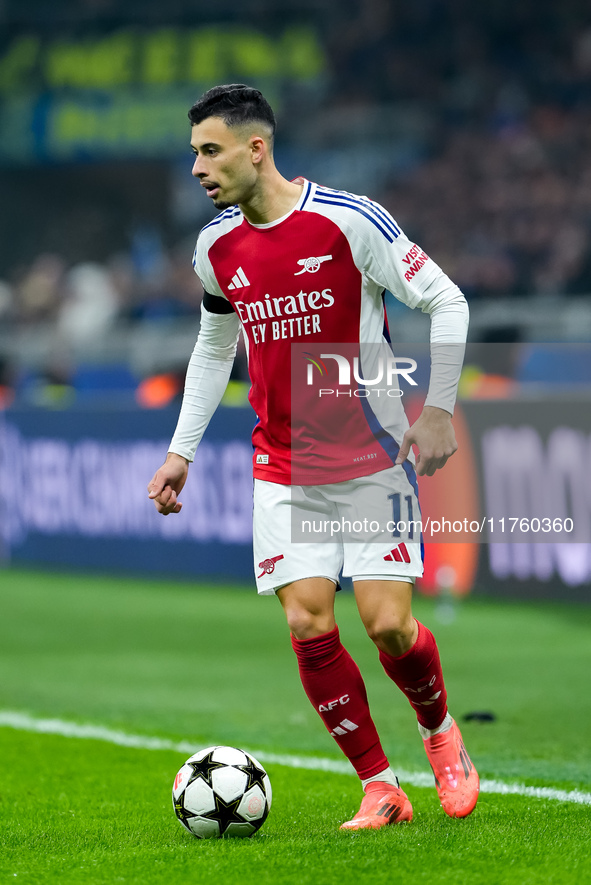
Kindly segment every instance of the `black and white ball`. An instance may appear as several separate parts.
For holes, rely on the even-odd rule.
[[[200,750],[188,759],[176,775],[172,792],[173,805],[176,815],[183,826],[197,838],[250,837],[261,827],[267,817],[272,802],[272,791],[269,778],[263,766],[251,755],[240,749],[224,746],[215,746]]]

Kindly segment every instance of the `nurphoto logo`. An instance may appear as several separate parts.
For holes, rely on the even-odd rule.
[[[356,382],[358,386],[353,392],[355,396],[368,398],[372,392],[377,394],[384,393],[389,396],[399,398],[403,396],[403,390],[398,386],[402,378],[409,386],[416,387],[417,383],[411,375],[417,370],[417,361],[411,358],[390,356],[373,359],[369,370],[363,371],[360,357],[356,356],[352,358],[336,352],[322,353],[318,356],[304,351],[302,355],[307,362],[306,386],[313,386],[318,375],[323,378],[329,374],[329,368],[325,361],[334,360],[338,369],[337,388],[351,388],[352,383]],[[320,388],[318,392],[319,397],[334,395],[343,395],[344,391],[333,388]],[[386,386],[379,388],[380,383]]]

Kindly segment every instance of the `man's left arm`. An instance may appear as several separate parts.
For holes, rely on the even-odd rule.
[[[420,417],[405,434],[396,463],[401,463],[407,458],[413,443],[418,446],[417,473],[433,475],[458,448],[451,422],[463,360],[469,317],[468,305],[461,291],[420,247],[408,239],[385,208],[368,200],[366,213],[355,213],[351,223],[351,241],[357,266],[381,289],[387,289],[399,300],[412,309],[419,308],[431,317],[431,370],[429,391]]]
[[[408,456],[412,443],[417,446],[419,453],[416,462],[417,474],[431,476],[444,465],[458,448],[451,419],[453,414],[464,355],[469,316],[468,305],[462,293],[441,271],[423,294],[421,308],[431,317],[431,370],[429,390],[421,415],[405,433],[396,464],[401,464]]]

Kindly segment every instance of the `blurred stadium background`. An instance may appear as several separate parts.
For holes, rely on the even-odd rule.
[[[464,291],[472,309],[471,343],[457,420],[464,455],[447,477],[423,490],[430,508],[464,490],[460,506],[473,515],[574,518],[575,530],[566,543],[543,544],[531,533],[523,544],[432,544],[423,589],[587,600],[591,574],[591,10],[585,0],[495,0],[482,5],[464,0],[218,0],[214,3],[101,0],[2,0],[0,18],[0,561],[10,564],[251,579],[249,412],[243,356],[191,473],[183,519],[159,519],[146,497],[145,486],[163,457],[175,423],[185,369],[199,326],[200,285],[190,266],[194,242],[212,209],[192,181],[187,108],[204,90],[219,82],[247,82],[262,88],[278,112],[277,165],[286,176],[299,175],[378,199]],[[429,322],[389,300],[392,335],[399,342],[424,342]]]

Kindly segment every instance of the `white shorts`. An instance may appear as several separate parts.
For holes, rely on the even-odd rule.
[[[257,592],[262,595],[270,595],[286,584],[308,577],[325,577],[338,584],[341,574],[356,580],[402,580],[412,583],[423,574],[423,549],[416,481],[413,468],[407,463],[344,482],[314,486],[290,486],[254,479],[253,549]]]

